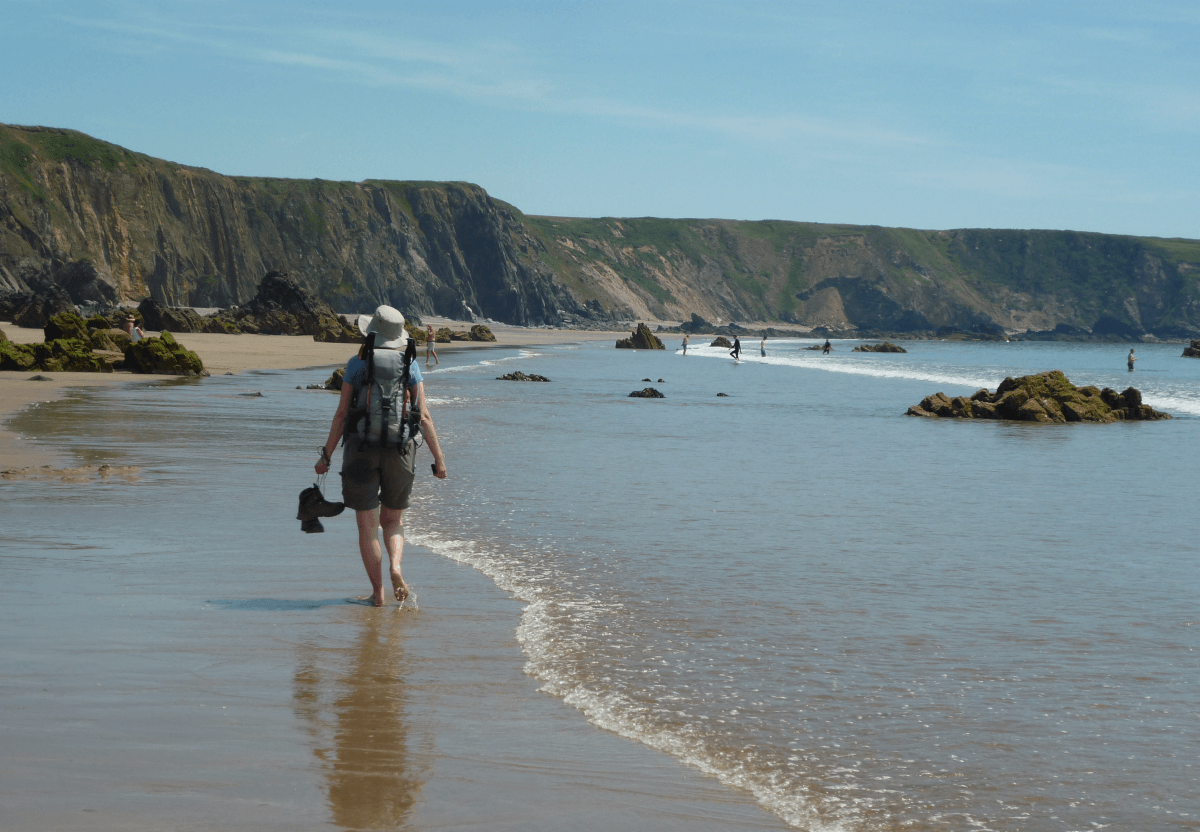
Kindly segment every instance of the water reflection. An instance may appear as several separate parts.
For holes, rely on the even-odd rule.
[[[403,672],[404,615],[390,609],[368,611],[362,618],[360,634],[350,648],[324,649],[311,645],[301,648],[294,684],[294,711],[306,725],[315,743],[314,753],[321,761],[326,775],[332,824],[343,829],[401,829],[423,783],[420,771],[414,771],[408,756],[405,711],[408,695]]]

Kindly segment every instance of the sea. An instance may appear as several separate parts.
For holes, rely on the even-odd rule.
[[[480,613],[471,626],[509,638],[519,648],[528,690],[564,703],[582,724],[653,750],[744,796],[792,828],[807,830],[1140,830],[1200,830],[1200,571],[1200,360],[1181,357],[1179,344],[1138,344],[1136,372],[1124,367],[1129,344],[904,341],[905,354],[855,353],[856,341],[835,341],[830,355],[807,349],[813,340],[747,339],[741,361],[696,339],[685,356],[669,335],[666,351],[616,350],[610,342],[447,352],[424,380],[451,476],[436,482],[424,451],[406,529],[415,610],[439,602],[412,563],[431,557],[467,566],[515,602]],[[5,538],[0,557],[8,597],[45,597],[59,585],[36,553],[44,541],[89,571],[105,620],[152,618],[155,626],[122,633],[126,661],[182,647],[195,627],[235,627],[226,616],[302,609],[332,637],[355,616],[372,614],[347,595],[369,591],[356,559],[330,562],[328,551],[352,544],[353,520],[328,517],[325,535],[300,536],[294,516],[296,492],[307,485],[337,399],[304,387],[325,380],[329,367],[101,389],[32,410],[14,424],[40,441],[75,450],[85,461],[138,465],[140,481],[65,492],[58,482],[2,487],[10,521],[51,501],[57,518]],[[1055,369],[1078,385],[1141,389],[1144,401],[1174,418],[1155,422],[1052,425],[908,417],[904,411],[934,392],[966,396],[1012,377]],[[149,592],[118,611],[103,587],[154,585],[158,571],[197,575],[190,607]],[[9,655],[29,680],[54,652],[53,627],[37,648]],[[517,370],[550,378],[542,383],[496,380]],[[660,400],[629,397],[647,386],[662,392]],[[9,604],[8,621],[33,607]]]

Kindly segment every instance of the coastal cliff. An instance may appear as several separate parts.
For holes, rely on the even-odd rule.
[[[901,333],[943,330],[1037,332],[1050,336],[1195,338],[1200,335],[1200,242],[1061,231],[977,230],[934,231],[794,222],[667,219],[578,219],[528,216],[470,183],[292,180],[227,176],[146,156],[66,129],[0,126],[0,289],[40,291],[53,284],[64,288],[75,302],[153,299],[167,306],[225,307],[249,302],[266,272],[281,271],[340,312],[363,311],[385,302],[410,312],[458,318],[484,317],[512,324],[594,326],[621,320],[688,320],[694,313],[714,322],[774,320],[833,329],[873,329]]]

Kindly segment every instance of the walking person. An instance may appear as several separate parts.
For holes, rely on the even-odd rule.
[[[683,355],[686,356],[689,342],[689,334],[685,333],[684,338],[682,343],[682,347]]]
[[[760,344],[760,349],[761,357],[766,357],[765,343],[768,337],[764,334],[762,337]]]
[[[432,325],[426,325],[426,349],[425,364],[428,369],[430,358],[434,359],[435,365],[441,365],[436,352],[435,342],[436,344],[436,337]]]
[[[384,392],[402,385],[405,363],[409,364],[407,388],[398,392],[394,417],[405,418],[411,408],[419,412],[419,429],[434,458],[433,473],[439,480],[447,477],[445,461],[427,405],[418,362],[405,360],[404,351],[408,341],[403,314],[389,306],[379,306],[374,316],[359,316],[358,329],[368,337],[359,352],[346,365],[340,400],[315,470],[319,476],[328,472],[339,438],[344,438],[341,475],[343,503],[355,511],[360,554],[373,590],[372,601],[375,606],[384,606],[384,566],[386,562],[395,600],[402,602],[411,594],[400,572],[403,549],[403,511],[409,506],[418,444],[416,436],[408,436],[402,445],[387,443],[387,415],[378,421],[374,430],[384,432],[378,443],[369,442],[372,393],[382,399],[374,407],[381,406]],[[378,536],[381,529],[388,560],[383,559]],[[367,348],[374,334],[373,350]]]
[[[831,342],[827,339],[824,344],[822,348],[822,355],[826,355],[830,353],[832,349]]]
[[[1134,371],[1134,365],[1137,359],[1135,355],[1134,349],[1131,348],[1127,360],[1128,371],[1130,372]]]
[[[730,353],[736,363],[739,361],[741,349],[739,336],[735,336],[733,348]]]

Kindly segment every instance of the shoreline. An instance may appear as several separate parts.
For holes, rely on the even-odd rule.
[[[121,371],[111,373],[11,371],[0,371],[0,472],[49,467],[55,470],[71,467],[72,460],[67,451],[40,444],[37,440],[13,430],[9,425],[15,415],[41,403],[62,400],[78,389],[116,384],[152,383],[175,377],[137,374]],[[253,370],[302,369],[312,367],[334,367],[343,365],[356,348],[353,344],[316,342],[309,336],[191,333],[174,336],[182,346],[197,353],[211,375],[237,374]],[[629,336],[625,331],[602,331],[547,329],[488,324],[497,340],[493,342],[454,342],[438,345],[439,354],[462,350],[555,345],[586,341],[614,340]],[[17,344],[40,343],[44,340],[42,329],[18,327],[9,322],[0,322],[0,329],[9,340]],[[464,322],[430,317],[429,322],[438,325],[465,326]],[[30,381],[39,374],[50,380]],[[423,349],[418,348],[418,359],[423,361]]]

